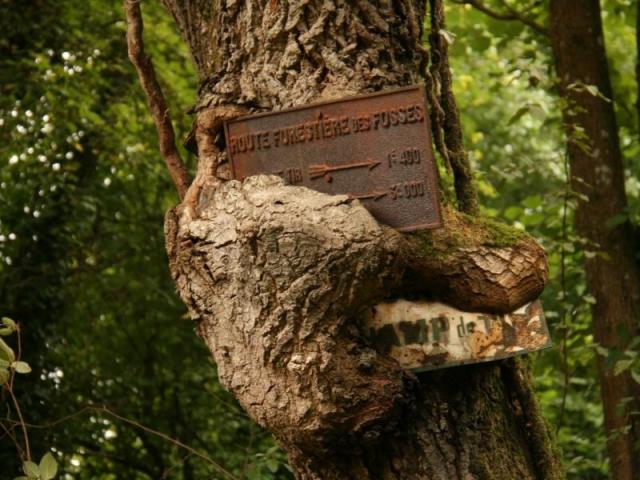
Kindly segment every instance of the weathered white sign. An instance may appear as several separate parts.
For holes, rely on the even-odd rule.
[[[507,315],[463,312],[443,303],[401,300],[379,304],[372,308],[365,322],[378,349],[394,358],[405,368],[420,371],[500,359],[551,347],[551,341],[540,301],[532,302]]]

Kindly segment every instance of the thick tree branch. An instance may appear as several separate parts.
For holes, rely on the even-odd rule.
[[[157,80],[151,58],[145,53],[142,36],[143,32],[143,24],[140,6],[140,0],[123,0],[127,23],[127,33],[128,55],[137,72],[149,106],[152,114],[158,135],[160,152],[163,157],[181,200],[183,199],[190,184],[190,177],[183,161],[176,147],[175,136],[168,108],[160,86]]]
[[[531,28],[538,33],[544,35],[548,35],[548,29],[531,18],[505,4],[508,10],[507,12],[502,12],[494,10],[481,1],[479,0],[451,0],[455,3],[463,5],[467,4],[472,6],[481,12],[497,20],[514,21],[518,21]]]

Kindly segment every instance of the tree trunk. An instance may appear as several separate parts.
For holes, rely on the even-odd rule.
[[[622,352],[637,334],[640,315],[640,278],[635,256],[632,227],[626,215],[627,202],[624,184],[624,171],[612,98],[612,94],[598,0],[579,2],[568,0],[553,0],[551,4],[551,34],[557,72],[563,97],[568,101],[563,113],[569,139],[568,146],[572,189],[580,195],[576,213],[576,226],[580,235],[589,241],[589,249],[595,250],[600,254],[585,258],[588,290],[597,300],[592,309],[594,337],[598,344],[615,352]],[[599,366],[606,430],[609,437],[608,447],[612,473],[615,480],[631,480],[640,478],[640,456],[636,447],[640,441],[640,422],[629,414],[640,410],[640,389],[627,372],[615,376],[610,365],[600,358]],[[601,96],[589,91],[585,86],[596,86]]]
[[[426,64],[421,44],[424,2],[413,0],[390,2],[325,0],[165,1],[189,46],[202,82],[194,131],[199,157],[198,173],[182,204],[167,214],[166,237],[172,273],[180,293],[218,365],[219,377],[256,422],[271,430],[288,456],[296,478],[305,480],[386,479],[499,480],[556,479],[561,477],[546,426],[540,415],[526,371],[516,360],[413,375],[372,349],[359,324],[364,312],[381,299],[419,288],[420,271],[431,267],[436,272],[423,277],[457,283],[446,275],[451,261],[476,273],[467,297],[492,289],[479,304],[460,297],[459,304],[500,311],[537,297],[547,279],[544,251],[528,237],[518,237],[511,245],[496,246],[494,237],[476,233],[475,222],[449,208],[444,230],[408,236],[378,224],[359,202],[286,185],[279,178],[267,176],[248,177],[244,182],[230,181],[221,127],[223,120],[251,111],[266,111],[420,82]],[[444,242],[449,250],[424,246]],[[465,233],[453,241],[458,228]]]

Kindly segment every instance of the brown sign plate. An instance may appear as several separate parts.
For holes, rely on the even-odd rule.
[[[283,177],[289,184],[302,185],[329,194],[347,194],[362,201],[364,206],[381,222],[402,231],[439,227],[442,223],[437,186],[437,178],[424,88],[417,85],[384,92],[320,103],[282,111],[243,117],[229,121],[225,125],[227,151],[231,160],[234,178],[241,180],[248,176],[260,174],[273,174]]]

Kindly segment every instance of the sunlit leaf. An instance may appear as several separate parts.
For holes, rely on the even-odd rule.
[[[56,460],[51,453],[46,453],[41,460],[39,465],[40,475],[42,480],[50,480],[56,477],[58,468],[58,464]]]

